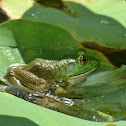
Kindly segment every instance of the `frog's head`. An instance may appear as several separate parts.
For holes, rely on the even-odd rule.
[[[68,82],[72,84],[70,85],[73,85],[84,80],[86,76],[87,77],[92,71],[96,70],[99,65],[99,61],[96,59],[92,57],[87,56],[86,52],[83,50],[79,50],[78,52],[74,54],[74,58],[63,59],[67,61],[65,65],[63,65],[58,73],[58,77],[59,75],[60,77],[63,81],[67,81]]]

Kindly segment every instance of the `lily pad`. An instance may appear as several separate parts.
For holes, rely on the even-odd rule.
[[[58,26],[65,29],[71,33],[75,39],[81,42],[94,42],[106,47],[124,49],[126,49],[125,43],[126,39],[126,32],[125,13],[124,13],[126,10],[125,5],[126,3],[122,1],[115,0],[105,1],[99,1],[97,0],[89,2],[76,0],[66,1],[64,1],[64,4],[69,8],[74,11],[78,13],[79,17],[73,17],[67,14],[55,9],[51,8],[46,8],[32,1],[19,0],[17,3],[16,0],[10,1],[12,0],[3,0],[2,3],[3,8],[7,11],[10,16],[18,18],[23,18],[29,20],[33,20],[39,22],[45,22],[54,25]],[[110,5],[111,2],[113,4],[113,8],[107,6],[111,6]],[[121,8],[118,11],[117,8]]]
[[[90,49],[97,50],[103,53],[106,58],[114,65],[118,67],[119,67],[123,64],[126,64],[125,58],[126,50],[126,44],[125,46],[126,38],[126,28],[125,13],[126,9],[125,6],[126,2],[124,1],[113,0],[107,1],[89,0],[91,1],[85,0],[74,0],[62,1],[64,5],[62,6],[65,6],[70,10],[77,13],[79,15],[76,17],[72,16],[62,11],[55,8],[42,6],[34,1],[30,1],[20,0],[19,1],[13,0],[5,0],[1,1],[1,6],[7,13],[11,18],[21,18],[38,22],[43,22],[51,24],[62,28],[68,31],[76,40],[77,41],[83,44],[86,48]],[[120,58],[120,60],[115,60],[118,55]],[[113,7],[108,7],[112,4],[109,3],[112,3]],[[118,11],[117,8],[121,8]]]
[[[77,125],[81,126],[85,125],[86,126],[105,126],[108,124],[114,124],[117,126],[124,126],[125,124],[125,120],[120,121],[118,122],[110,123],[96,122],[85,120],[80,119],[70,116],[64,114],[51,110],[45,108],[31,103],[18,98],[14,96],[10,95],[6,93],[0,93],[0,97],[1,101],[0,108],[1,108],[0,117],[1,125],[11,126],[16,125],[22,126],[22,124],[27,124],[27,126],[44,126],[42,125],[48,126],[52,125],[59,126],[59,125],[64,126],[62,125],[69,126],[77,126]],[[7,120],[9,121],[6,121]]]

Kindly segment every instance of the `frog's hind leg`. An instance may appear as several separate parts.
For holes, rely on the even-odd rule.
[[[13,87],[19,90],[19,89],[30,93],[34,93],[35,92],[21,84],[21,82],[14,77],[8,77],[9,81],[10,82],[4,82],[5,84],[9,86],[8,88],[6,86],[6,89],[10,89],[9,88],[11,85],[11,89]],[[13,83],[10,83],[11,82]],[[8,91],[8,93],[9,93],[9,92]]]
[[[18,68],[19,69],[11,67],[8,71],[5,77],[6,79],[7,80],[12,84],[18,88],[27,92],[33,93],[36,91],[34,90],[41,91],[48,90],[49,86],[48,88],[48,84],[44,79],[40,78],[34,74],[31,73],[31,72],[23,70]]]

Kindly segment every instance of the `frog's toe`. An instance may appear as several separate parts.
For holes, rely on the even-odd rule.
[[[69,97],[70,95],[66,90],[59,86],[59,87],[56,88],[55,93],[56,95],[60,96]]]

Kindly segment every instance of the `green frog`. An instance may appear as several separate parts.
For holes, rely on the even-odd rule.
[[[36,104],[50,109],[80,118],[84,119],[93,120],[107,120],[111,121],[112,117],[109,115],[94,109],[86,109],[77,104],[76,102],[85,98],[84,95],[77,95],[69,92],[69,88],[77,84],[79,84],[83,82],[88,75],[98,68],[100,62],[96,59],[87,55],[85,51],[81,49],[72,54],[70,54],[58,60],[51,60],[39,58],[37,58],[30,63],[26,65],[14,66],[14,65],[8,69],[6,76],[5,75],[6,80],[4,80],[2,85],[0,85],[0,91],[3,91],[12,94],[21,98],[25,100]],[[94,117],[95,114],[95,119]]]
[[[26,92],[34,94],[38,94],[40,92],[50,92],[54,95],[72,98],[72,97],[76,97],[67,92],[67,89],[76,84],[78,84],[82,81],[92,72],[98,68],[99,62],[98,60],[92,57],[87,56],[86,52],[84,50],[80,50],[71,55],[66,58],[64,57],[63,59],[57,60],[50,60],[39,58],[37,58],[30,63],[26,65],[22,65],[17,67],[13,67],[15,66],[9,68],[7,73],[5,77],[10,83],[17,87],[21,90]],[[68,58],[71,57],[73,58]]]
[[[92,57],[88,56],[84,50],[79,50],[73,54],[70,54],[63,58],[58,60],[51,60],[39,58],[37,58],[27,65],[13,66],[9,68],[7,73],[5,77],[6,78],[5,83],[2,84],[4,85],[0,85],[0,91],[3,91],[14,95],[24,99],[25,100],[36,104],[50,109],[80,118],[85,119],[99,121],[97,120],[104,121],[112,121],[113,119],[114,118],[110,115],[94,109],[90,108],[91,109],[86,109],[85,106],[79,105],[78,100],[79,102],[85,98],[84,95],[78,95],[70,93],[68,89],[72,86],[80,83],[92,72],[97,69],[99,65],[99,61],[96,59]]]

